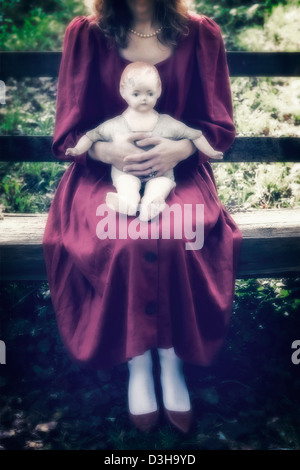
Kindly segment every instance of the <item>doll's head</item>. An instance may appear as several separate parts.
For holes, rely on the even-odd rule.
[[[129,107],[141,112],[145,112],[153,109],[161,93],[161,81],[156,67],[150,64],[142,62],[135,62],[128,65],[123,71],[120,82],[120,94],[127,103]]]

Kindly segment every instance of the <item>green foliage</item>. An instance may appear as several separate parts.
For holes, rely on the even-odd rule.
[[[67,0],[63,2],[59,0],[49,0],[45,2],[37,0],[29,2],[14,0],[13,2],[4,0],[0,20],[0,50],[38,50],[42,51],[59,50],[62,46],[63,37],[66,26],[75,16],[87,14],[87,10],[83,1],[79,0]]]
[[[0,108],[0,115],[2,119],[0,123],[0,131],[2,135],[52,135],[54,129],[56,86],[56,79],[42,78],[38,79],[25,79],[19,82],[11,79],[7,81],[6,104]],[[56,163],[0,163],[0,207],[6,212],[18,212],[22,213],[43,212],[48,210],[56,188],[61,177],[67,165]]]
[[[255,171],[257,167],[257,164],[237,163],[226,163],[220,165],[215,163],[213,166],[214,173],[216,180],[220,199],[225,206],[231,209],[242,208],[249,205],[249,199],[255,194]]]
[[[6,84],[6,104],[0,107],[0,115],[2,118],[0,122],[0,133],[3,135],[52,135],[54,130],[56,88],[57,80],[48,78],[32,79],[26,78],[20,81],[9,79]]]
[[[289,348],[298,331],[293,329],[293,320],[295,326],[299,324],[299,308],[300,302],[299,279],[252,279],[250,280],[237,280],[236,284],[235,301],[232,320],[238,334],[231,336],[228,345],[230,349],[238,348],[242,355],[246,354],[247,344],[249,345],[248,355],[253,350],[251,358],[253,368],[257,367],[277,376],[276,387],[278,397],[283,389],[286,393],[287,382],[285,382],[288,372],[293,370],[289,367],[290,355],[284,349],[285,345]],[[264,350],[269,352],[264,365],[261,361],[260,352]],[[263,385],[263,377],[256,374],[256,380]],[[247,325],[243,322],[247,316]]]
[[[0,207],[6,212],[17,212],[22,213],[45,212],[49,209],[51,202],[59,181],[68,164],[52,163],[2,163],[0,166]]]
[[[240,77],[232,79],[232,89],[234,108],[234,115],[238,135],[256,136],[260,135],[284,136],[300,136],[299,119],[300,85],[300,78],[252,78]]]
[[[286,164],[265,164],[258,166],[255,177],[255,181],[256,189],[253,195],[249,201],[252,207],[264,208],[281,207],[292,207],[300,204],[300,165]]]
[[[284,135],[299,136],[298,103],[300,96],[300,79],[233,78],[231,83],[234,100],[234,112],[238,135],[252,136],[263,135],[279,136]],[[220,198],[229,210],[244,209],[250,207],[294,207],[299,205],[299,164],[276,164],[272,165],[260,164],[234,163],[236,164],[213,164]],[[11,79],[7,82],[7,104],[1,108],[0,113],[3,118],[0,124],[0,132],[4,134],[53,135],[55,112],[56,80],[45,78],[41,79],[25,79],[19,82]],[[22,165],[16,166],[13,174],[6,178],[1,187],[0,203],[6,212],[36,212],[49,207],[51,197],[65,166],[55,166],[45,163],[42,168],[45,173],[49,167],[48,181],[55,181],[48,186],[44,183],[45,175],[40,185],[36,184],[34,188],[27,184]],[[27,163],[25,173],[35,172],[36,164]],[[52,168],[57,168],[57,175],[51,175]],[[10,175],[11,166],[3,165]],[[13,186],[9,191],[9,183]]]
[[[245,30],[241,31],[237,37],[237,46],[240,48],[252,51],[281,51],[298,52],[300,48],[300,10],[299,3],[295,0],[290,0],[287,5],[282,5],[280,4],[272,8],[271,12],[265,13],[265,20],[263,26],[258,26],[250,27]]]
[[[0,49],[5,50],[56,50],[61,48],[64,30],[68,22],[77,15],[84,15],[89,12],[83,0],[49,0],[45,1],[37,0],[28,1],[24,0],[2,0],[2,8],[0,18]],[[279,4],[274,0],[259,0],[255,2],[251,0],[220,0],[217,4],[212,0],[194,1],[196,11],[215,19],[222,29],[228,48],[247,48],[247,44],[239,34],[245,27],[262,26],[266,17],[273,12],[273,7]],[[292,33],[288,24],[283,30],[279,20],[280,31],[279,36],[279,43],[282,37],[285,42],[289,41]],[[258,35],[259,29],[255,29],[254,34],[263,48],[265,43],[262,35]],[[279,5],[296,4],[296,0],[282,0]],[[254,43],[252,34],[245,33],[250,42]],[[280,10],[276,15],[280,21]],[[278,41],[275,31],[273,38]],[[295,25],[292,25],[294,31]]]
[[[44,51],[51,50],[51,48],[60,48],[62,37],[65,29],[63,24],[55,19],[51,19],[40,7],[31,11],[28,16],[24,18],[24,24],[20,27],[10,22],[9,32],[5,31],[6,35],[0,39],[0,48],[3,50],[37,50]]]
[[[254,2],[250,0],[219,0],[217,3],[212,0],[195,0],[196,12],[212,18],[220,25],[228,49],[236,49],[237,47],[235,38],[239,31],[254,24],[261,25],[263,24],[264,14],[265,11],[270,9],[273,5],[279,3],[274,0],[269,0],[265,1],[261,0]]]
[[[235,121],[238,135],[243,136],[300,136],[299,119],[300,80],[293,78],[288,79],[268,78],[246,78],[242,77],[232,79],[232,89]],[[299,180],[300,164],[281,164],[237,163],[233,164],[213,164],[220,199],[229,210],[234,209],[285,207],[294,207],[299,206]]]
[[[299,207],[300,199],[300,164],[284,163],[263,164],[255,163],[227,163],[225,164],[214,164],[214,172],[218,188],[219,197],[224,205],[230,210],[254,208],[272,208]]]

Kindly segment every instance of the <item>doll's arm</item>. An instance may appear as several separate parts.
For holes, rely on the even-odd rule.
[[[119,135],[120,131],[119,128],[120,118],[123,119],[122,116],[115,116],[117,117],[108,120],[104,122],[95,128],[86,132],[84,136],[81,137],[75,147],[67,149],[66,155],[77,155],[85,152],[89,150],[95,142],[99,141],[110,142],[114,140],[114,136]]]
[[[76,145],[76,146],[72,148],[68,148],[65,153],[65,155],[70,155],[74,156],[83,154],[84,153],[90,149],[93,144],[93,142],[87,135],[83,135],[79,140]]]
[[[222,159],[223,157],[222,152],[216,150],[212,147],[204,136],[201,130],[195,129],[188,126],[182,122],[177,120],[173,118],[168,115],[162,115],[161,120],[164,129],[165,137],[172,138],[176,140],[188,139],[193,142],[197,149],[207,156],[214,159]]]
[[[203,134],[201,136],[196,139],[193,140],[194,145],[196,146],[198,150],[199,150],[207,156],[213,159],[221,160],[223,157],[223,153],[214,149],[211,146]]]

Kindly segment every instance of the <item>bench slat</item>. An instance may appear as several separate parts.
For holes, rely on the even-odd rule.
[[[300,138],[296,137],[237,137],[231,148],[225,153],[223,161],[230,162],[300,162]],[[57,162],[58,160],[53,157],[51,150],[52,136],[0,136],[0,161],[21,162]]]
[[[251,52],[229,51],[227,57],[230,75],[233,77],[242,76],[283,77],[300,76],[300,52]],[[26,77],[57,77],[61,58],[61,52],[38,52],[18,51],[14,52],[9,51],[0,53],[0,61],[1,79],[5,81],[9,77],[13,77],[18,79]]]
[[[238,278],[261,277],[285,277],[299,275],[300,271],[300,209],[271,210],[253,210],[242,213],[237,213],[232,216],[239,226],[244,238],[239,259]],[[42,247],[42,240],[47,214],[17,215],[10,214],[0,221],[0,278],[4,280],[46,280],[46,275]]]

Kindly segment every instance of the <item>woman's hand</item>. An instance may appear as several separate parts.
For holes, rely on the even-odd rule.
[[[184,139],[176,141],[161,137],[149,137],[138,141],[137,145],[141,148],[152,145],[155,147],[147,151],[140,151],[125,157],[123,171],[133,175],[142,177],[145,181],[151,172],[156,172],[155,176],[160,176],[172,169],[181,161],[186,159],[195,152],[195,146],[190,140]]]
[[[99,141],[95,142],[91,148],[88,152],[89,156],[94,160],[101,161],[105,163],[110,164],[123,171],[126,157],[132,157],[137,154],[137,155],[141,155],[141,149],[136,146],[135,143],[138,139],[142,142],[148,138],[152,134],[148,132],[136,132],[117,136],[113,142],[109,142]]]

